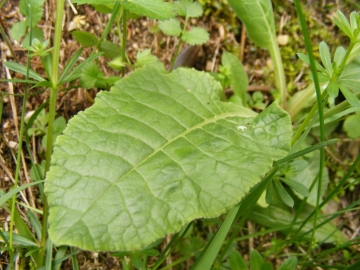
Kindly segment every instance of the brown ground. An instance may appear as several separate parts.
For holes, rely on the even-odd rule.
[[[269,55],[264,51],[257,48],[246,38],[246,34],[235,16],[225,4],[220,4],[222,10],[216,9],[212,1],[203,1],[208,3],[205,9],[207,15],[200,19],[191,21],[191,25],[200,25],[206,28],[210,34],[210,41],[201,47],[195,60],[190,59],[196,69],[210,71],[218,71],[222,50],[235,51],[243,61],[250,79],[250,91],[262,91],[265,96],[265,102],[269,103],[272,99],[270,92],[274,87],[271,71],[269,74]],[[13,182],[16,160],[16,146],[18,139],[22,102],[23,84],[0,82],[1,93],[16,94],[3,96],[0,143],[0,187],[3,192],[7,191]],[[306,78],[307,70],[295,57],[295,52],[304,51],[300,31],[296,26],[295,12],[289,4],[273,1],[275,5],[276,19],[284,23],[277,26],[282,35],[289,35],[290,39],[295,41],[284,45],[282,51],[289,83],[289,88],[293,93],[305,87],[308,82]],[[155,21],[144,18],[128,22],[127,52],[130,59],[134,62],[136,51],[151,48],[153,53],[168,67],[178,40],[174,38],[167,37],[160,32],[154,33]],[[340,6],[334,1],[308,1],[307,12],[310,26],[315,28],[313,38],[315,45],[321,40],[333,40],[337,33],[330,17],[338,7],[344,10],[355,8],[356,4],[347,3]],[[330,175],[333,181],[338,181],[337,171],[341,170],[345,171],[356,157],[359,151],[359,140],[347,140],[339,128],[338,132],[341,142],[328,149]],[[59,95],[57,106],[58,116],[63,115],[67,120],[78,112],[90,106],[98,90],[94,89],[90,90],[77,88],[67,91],[62,91]],[[81,269],[121,269],[120,259],[111,257],[109,253],[80,252],[78,258]],[[76,16],[68,5],[66,5],[61,53],[60,70],[64,67],[70,57],[79,47],[68,29]],[[99,37],[104,29],[109,16],[97,13],[89,6],[77,6],[78,15],[84,15],[85,24],[80,26],[81,30],[90,32]],[[19,0],[8,0],[0,11],[0,23],[8,35],[13,24],[22,18],[18,8]],[[44,18],[40,25],[47,40],[52,38],[56,0],[46,0]],[[342,231],[349,237],[359,236],[359,212],[348,212],[337,220],[338,224],[347,221]],[[247,259],[250,248],[262,246],[266,250],[275,234],[239,242],[239,248]],[[332,211],[340,210],[360,197],[360,186],[356,185],[352,191],[347,190],[337,202],[332,205]],[[28,112],[35,110],[49,97],[46,89],[30,90],[31,95],[28,99],[26,106]],[[41,146],[41,137],[32,137],[31,148],[38,163],[44,158],[44,150]],[[24,150],[22,159],[24,166],[20,176],[21,183],[31,182],[29,175],[30,163],[26,150]],[[33,207],[41,208],[39,193],[35,188],[25,192],[24,196]],[[7,61],[15,61],[2,37],[0,40],[0,63]],[[18,44],[11,40],[17,60],[26,66],[26,51]],[[22,78],[22,76],[8,70],[1,64],[0,71],[0,79]],[[108,59],[100,58],[99,63],[102,70],[107,76],[119,75],[106,65]],[[5,231],[8,226],[9,216],[3,208],[0,212],[0,223]],[[44,71],[38,58],[32,58],[31,65],[36,72],[44,75]],[[213,224],[208,228],[199,221],[196,225],[208,233],[217,229]],[[5,269],[6,254],[0,254],[0,269]],[[261,228],[248,222],[248,230],[258,232]],[[72,269],[70,259],[61,269]],[[91,50],[85,48],[82,57],[89,55]],[[108,38],[113,41],[118,40],[112,32]],[[174,254],[169,260],[176,260],[178,255]],[[191,259],[186,263],[191,266]],[[329,30],[321,32],[324,27]],[[315,27],[321,22],[321,27]],[[274,258],[273,264],[278,263]]]

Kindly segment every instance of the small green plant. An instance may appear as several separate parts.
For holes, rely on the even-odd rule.
[[[245,261],[242,257],[240,253],[234,250],[230,255],[229,259],[229,263],[230,269],[239,269],[244,270],[248,269],[255,270],[266,269],[270,269],[268,270],[274,269],[273,266],[270,262],[265,262],[263,258],[260,253],[256,250],[252,250],[250,254],[250,259],[249,268]],[[291,257],[286,260],[279,266],[278,270],[289,270],[296,269],[297,264],[297,260],[296,257]]]
[[[19,41],[23,39],[22,44],[26,46],[30,43],[30,31],[31,33],[31,39],[35,38],[41,42],[44,40],[44,35],[42,30],[37,26],[41,19],[43,15],[43,11],[45,0],[20,0],[19,7],[20,12],[25,18],[25,19],[14,24],[10,32],[11,36],[14,40]]]
[[[189,19],[199,17],[203,14],[203,10],[201,5],[197,2],[193,2],[193,0],[180,0],[175,2],[174,3],[175,7],[178,15],[185,18],[183,25],[181,27],[181,21],[177,18],[172,18],[166,21],[160,21],[158,24],[159,27],[166,35],[179,37],[180,41],[177,46],[170,68],[170,72],[173,69],[175,61],[178,55],[182,42],[191,45],[201,45],[205,43],[209,40],[209,35],[207,31],[203,28],[199,27],[194,27],[189,30],[187,30]]]

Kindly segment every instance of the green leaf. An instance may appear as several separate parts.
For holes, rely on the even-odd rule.
[[[42,226],[37,216],[32,211],[28,210],[27,212],[26,210],[26,215],[31,224],[31,225],[34,230],[36,234],[37,239],[41,239],[41,236]],[[30,229],[29,232],[31,233]]]
[[[231,254],[230,255],[229,259],[230,269],[244,270],[248,270],[248,269],[247,265],[245,261],[242,257],[240,253],[236,250],[233,250]]]
[[[30,174],[30,178],[35,181],[43,180],[45,175],[45,168],[41,165],[36,163],[31,167]]]
[[[246,72],[242,64],[238,58],[234,54],[224,51],[222,57],[222,64],[226,69],[226,75],[229,79],[231,84],[233,87],[234,94],[241,98],[242,103],[243,107],[246,103],[246,96],[248,85],[248,77]]]
[[[29,27],[33,27],[37,25],[40,21],[42,17],[43,13],[43,7],[45,0],[20,0],[19,6],[20,12],[23,15],[27,18],[27,25],[28,23],[29,16],[31,16],[32,22],[32,26],[28,25]]]
[[[352,32],[351,27],[345,15],[339,10],[338,9],[336,13],[337,15],[338,16],[333,18],[333,19],[335,23],[340,29],[342,31],[343,31],[351,40],[353,36]]]
[[[250,266],[251,270],[262,270],[262,267],[264,263],[264,261],[261,255],[258,251],[254,249],[254,250],[251,251],[250,256]]]
[[[66,126],[66,121],[64,117],[60,116],[55,119],[54,124],[53,139],[55,143],[55,141],[57,136],[61,134],[65,128]],[[47,134],[42,138],[42,142],[41,142],[43,147],[46,148],[47,138]]]
[[[95,10],[99,12],[104,14],[108,14],[112,13],[113,9],[113,6],[108,4],[109,5],[102,4],[94,4],[92,5]],[[103,3],[103,1],[100,2]],[[99,1],[97,2],[99,3]]]
[[[348,137],[353,139],[360,138],[360,124],[359,126],[360,120],[360,115],[359,110],[357,113],[346,118],[345,122],[344,120],[343,128],[347,134]]]
[[[327,85],[326,89],[330,97],[335,98],[337,97],[339,92],[339,88],[338,84],[332,81],[329,81],[328,85]]]
[[[273,181],[274,185],[274,188],[277,192],[281,199],[287,206],[292,207],[294,206],[294,201],[280,182],[281,181],[275,180]]]
[[[199,17],[203,14],[203,10],[201,4],[198,2],[193,2],[193,0],[180,0],[175,2],[175,5],[177,12],[180,16],[187,17],[195,17],[193,18]]]
[[[175,16],[175,10],[173,4],[168,2],[164,2],[163,0],[134,0],[130,1],[125,1],[121,2],[122,5],[131,12],[136,14],[145,16],[151,19],[166,20],[171,18]]]
[[[159,61],[157,57],[155,55],[151,55],[151,49],[145,49],[145,50],[137,52],[135,66],[137,67],[141,67],[147,64],[151,64],[155,62]]]
[[[12,27],[10,31],[10,35],[14,40],[19,41],[26,33],[27,26],[25,21],[22,21],[15,23]]]
[[[80,77],[82,73],[82,69],[88,64],[92,61],[96,59],[100,56],[104,54],[103,52],[99,52],[91,55],[88,57],[71,71],[70,73],[63,77],[62,75],[60,76],[62,85],[63,83],[72,81]],[[74,60],[73,57],[71,58],[72,62]],[[60,84],[60,79],[59,82]]]
[[[77,41],[84,47],[91,47],[96,45],[98,41],[98,38],[92,34],[87,32],[81,31],[73,31],[72,34]]]
[[[288,179],[281,179],[282,183],[283,182],[295,191],[301,194],[302,196],[307,197],[310,195],[309,190],[301,183],[300,182]]]
[[[34,182],[27,184],[25,184],[19,187],[15,188],[13,188],[5,194],[0,196],[0,207],[1,207],[10,199],[16,194],[23,190],[27,188],[44,182],[45,181],[36,181],[38,182]]]
[[[104,78],[104,74],[100,71],[100,68],[94,63],[88,63],[82,70],[82,72],[80,76],[80,86],[88,89],[95,87],[98,81]]]
[[[254,41],[256,45],[264,49],[268,49],[276,44],[276,37],[274,19],[274,15],[272,7],[271,1],[267,0],[246,1],[232,0],[228,0],[228,2],[242,22],[245,24],[249,38]]]
[[[356,56],[351,62],[347,64],[339,77],[338,82],[342,85],[346,87],[348,89],[356,93],[360,92],[359,88],[360,82],[360,75],[359,77],[360,71],[360,56]]]
[[[105,40],[100,43],[99,50],[103,52],[105,57],[111,58],[115,58],[121,56],[121,47],[109,41]]]
[[[292,256],[293,257],[290,257],[283,262],[278,269],[279,270],[295,270],[297,265],[297,261],[298,261],[296,257]]]
[[[339,67],[339,66],[342,62],[345,56],[346,52],[345,48],[341,46],[337,48],[334,55],[334,61],[338,67]]]
[[[358,30],[359,26],[358,23],[360,23],[359,17],[360,18],[358,13],[355,11],[354,11],[350,13],[350,23],[351,31],[352,29],[353,33],[357,33],[354,31]]]
[[[195,218],[207,218],[216,217],[232,208],[265,174],[271,167],[274,160],[285,157],[289,151],[292,132],[290,117],[275,102],[257,117],[251,110],[228,103],[221,102],[219,98],[222,88],[212,77],[205,73],[181,68],[169,74],[165,74],[148,65],[117,82],[110,92],[99,92],[93,106],[71,119],[63,135],[58,136],[55,144],[51,168],[47,175],[45,191],[50,205],[50,236],[56,245],[71,245],[90,250],[134,250],[143,248],[167,234],[176,232]]]
[[[267,204],[271,204],[274,194],[274,186],[273,181],[274,180],[270,181],[267,187],[266,192],[265,200]]]
[[[16,247],[18,244],[19,246],[34,247],[38,247],[38,244],[33,241],[30,240],[24,237],[17,234],[13,234],[13,241]],[[6,231],[2,233],[8,238],[9,238],[9,233],[10,232]]]
[[[42,42],[44,39],[44,34],[43,30],[36,26],[31,29],[32,33],[32,39],[37,39]],[[22,44],[27,45],[29,45],[30,33],[28,33],[25,37],[23,41],[22,40]]]
[[[278,230],[287,234],[291,232],[301,234],[313,230],[314,219],[312,217],[299,232],[297,232],[300,226],[308,216],[310,212],[305,212],[301,213],[297,220],[297,223],[293,223],[294,218],[294,214],[289,209],[279,206],[270,205],[269,207],[263,208],[257,205],[249,216],[249,220],[267,228],[277,228]],[[328,222],[315,230],[315,239],[320,242],[330,243],[335,242],[339,244],[342,244],[348,241],[348,240],[336,226],[330,222]],[[306,235],[300,240],[311,240],[311,233]],[[318,218],[318,224],[324,221],[326,217],[319,215]]]
[[[319,167],[319,151],[317,151],[315,155],[309,160],[309,163],[306,168],[305,168],[301,171],[295,176],[290,180],[292,180],[296,181],[302,184],[303,184],[309,191],[311,187],[314,180],[318,177]],[[314,186],[310,192],[310,194],[307,199],[307,203],[314,206],[316,205],[317,198],[318,180],[317,178],[317,182]],[[328,176],[328,172],[325,167],[323,171],[323,175],[321,191],[321,195],[322,197],[325,193],[328,185],[329,180]],[[295,192],[295,196],[296,195],[301,199],[305,198],[300,194],[296,192]]]
[[[182,31],[181,27],[180,26],[180,21],[176,18],[172,18],[166,21],[159,21],[158,24],[159,28],[167,35],[172,36],[179,36]]]
[[[319,47],[320,57],[325,68],[330,77],[333,73],[332,64],[330,50],[327,44],[323,41],[321,41]]]
[[[24,66],[14,62],[8,61],[10,62],[5,62],[4,65],[9,69],[19,73],[25,76],[27,73],[27,68]],[[46,80],[40,75],[33,70],[31,68],[29,71],[29,78],[36,79],[34,80],[39,81],[41,82]]]
[[[181,37],[182,40],[186,43],[190,45],[200,45],[206,43],[209,39],[209,33],[204,29],[200,27],[195,27],[190,30],[184,33],[183,34]]]
[[[114,2],[123,1],[121,0],[71,0],[72,3],[76,3],[80,5],[83,4],[99,5],[99,4],[103,5],[110,4],[114,4]]]
[[[145,16],[152,19],[165,20],[169,19],[175,16],[175,9],[172,3],[166,2],[162,0],[131,0],[126,1],[120,1],[121,4],[132,13],[140,15]],[[88,4],[97,5],[102,4],[100,5],[112,4],[115,2],[119,2],[119,0],[101,0],[103,1],[95,0],[74,0],[71,2],[79,4]]]
[[[127,65],[126,64],[126,63],[122,61],[122,57],[117,57],[115,58],[107,64],[115,70],[120,70]]]
[[[83,48],[80,48],[72,55],[70,59],[68,59],[66,64],[59,78],[60,85],[61,84],[62,84],[63,77],[64,79],[69,73],[79,58],[83,50]]]
[[[297,56],[303,61],[307,64],[310,65],[310,63],[309,56],[305,54],[301,53],[297,53]],[[316,61],[315,60],[316,69],[321,72],[327,74],[326,70]]]
[[[345,269],[346,270],[356,270],[360,268],[360,260],[358,260],[350,266]]]
[[[359,100],[351,91],[347,89],[345,85],[339,84],[339,87],[342,93],[348,102],[353,106],[357,108],[360,108],[360,104]]]

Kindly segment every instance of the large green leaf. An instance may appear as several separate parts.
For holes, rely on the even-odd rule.
[[[51,167],[47,175],[45,189],[50,207],[50,237],[56,245],[71,245],[90,250],[130,250],[141,249],[157,239],[181,229],[183,225],[197,218],[209,218],[218,216],[237,204],[248,190],[257,183],[272,166],[273,161],[285,157],[290,147],[291,125],[289,116],[275,103],[258,115],[248,109],[220,101],[221,86],[209,74],[193,70],[179,69],[170,74],[164,74],[149,66],[145,66],[115,84],[111,91],[98,94],[94,105],[70,120],[64,134],[58,137],[55,144]]]
[[[271,2],[270,0],[228,0],[229,5],[231,6],[237,15],[246,26],[248,37],[255,42],[255,44],[264,49],[268,49],[273,46],[277,46],[276,36],[275,32],[274,15]]]
[[[287,98],[287,87],[283,64],[278,43],[277,42],[275,29],[274,16],[271,0],[228,0],[229,4],[246,27],[249,38],[259,47],[269,50],[274,66],[274,70],[277,89],[280,91],[283,105],[285,105]]]

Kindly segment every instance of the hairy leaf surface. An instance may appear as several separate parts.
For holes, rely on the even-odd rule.
[[[290,147],[291,125],[289,116],[275,103],[258,115],[249,110],[234,104],[221,102],[219,97],[222,90],[219,83],[205,73],[181,68],[169,74],[162,73],[152,67],[145,66],[117,82],[110,92],[99,93],[93,106],[71,119],[63,135],[59,136],[55,145],[51,168],[47,175],[45,189],[50,207],[50,237],[56,245],[71,245],[90,250],[134,250],[143,248],[167,234],[176,232],[193,219],[216,217],[233,207],[264,175],[271,168],[273,161],[285,157]]]

